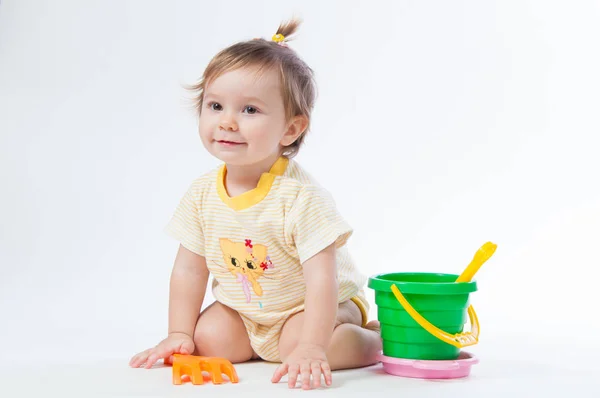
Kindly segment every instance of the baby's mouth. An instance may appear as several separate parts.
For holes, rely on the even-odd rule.
[[[243,142],[239,142],[224,140],[218,140],[217,142],[220,144],[230,146],[235,146],[244,145],[244,143]]]

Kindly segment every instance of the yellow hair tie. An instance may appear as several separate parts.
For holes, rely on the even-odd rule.
[[[277,42],[275,43],[280,43],[284,41],[285,39],[285,38],[282,34],[278,33],[280,34],[276,34],[272,37],[272,41]]]

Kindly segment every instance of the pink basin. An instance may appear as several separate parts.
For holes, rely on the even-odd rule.
[[[456,360],[416,360],[388,357],[381,354],[377,357],[383,364],[384,371],[390,374],[404,377],[430,379],[444,379],[461,378],[466,377],[470,374],[471,366],[476,364],[480,361],[474,355],[463,351]]]

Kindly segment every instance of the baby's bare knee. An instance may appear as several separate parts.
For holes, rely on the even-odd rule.
[[[218,325],[210,324],[206,322],[198,322],[193,339],[198,355],[205,356],[223,357],[224,349],[227,343],[223,338],[226,333],[225,331],[219,329]]]
[[[196,355],[204,356],[225,358],[234,363],[244,362],[252,358],[254,354],[246,329],[238,313],[228,309],[216,302],[215,305],[207,309],[200,317],[197,323],[193,338],[196,348]]]

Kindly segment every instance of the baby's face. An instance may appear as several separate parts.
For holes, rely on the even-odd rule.
[[[278,152],[282,145],[287,145],[285,135],[287,128],[285,113],[278,74],[273,70],[268,70],[258,75],[255,68],[241,68],[223,74],[214,80],[206,87],[201,111],[199,127],[200,136],[204,145],[211,154],[230,165],[246,165],[258,163]]]

